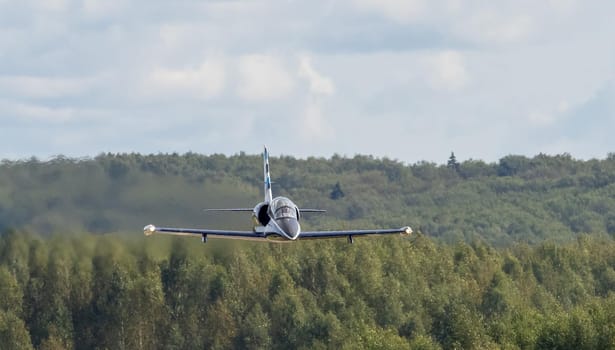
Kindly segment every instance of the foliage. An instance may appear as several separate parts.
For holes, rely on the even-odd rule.
[[[10,232],[0,236],[0,300],[8,301],[0,306],[0,337],[2,348],[77,349],[184,349],[203,348],[296,349],[329,348],[353,349],[526,348],[569,348],[580,349],[613,348],[615,336],[615,241],[585,235],[568,244],[544,243],[533,247],[523,244],[503,249],[493,249],[481,243],[446,245],[427,238],[362,238],[351,245],[342,240],[310,241],[290,245],[226,242],[215,240],[203,246],[198,239],[157,237],[137,239],[119,236],[57,236],[41,238],[22,232]],[[5,247],[24,246],[28,248],[11,254]],[[20,261],[27,261],[26,271],[19,269]]]
[[[398,226],[409,225],[425,234],[452,243],[480,239],[497,246],[505,246],[515,242],[539,243],[545,240],[569,241],[583,233],[615,235],[615,161],[612,156],[602,160],[576,160],[567,154],[551,156],[540,154],[532,158],[511,155],[491,164],[474,160],[458,162],[452,152],[446,166],[423,162],[409,165],[385,158],[379,159],[368,156],[296,159],[288,156],[271,159],[275,194],[291,196],[302,207],[327,209],[327,215],[305,215],[306,226],[311,229]],[[58,157],[44,162],[33,159],[18,161],[3,161],[0,165],[0,228],[28,229],[43,234],[58,232],[135,232],[148,223],[246,229],[232,214],[218,216],[202,213],[203,208],[253,205],[262,199],[261,156],[241,154],[233,156],[188,154],[149,155],[131,154],[102,154],[92,159],[73,159]]]
[[[566,155],[508,156],[493,164],[472,160],[441,165],[421,162],[412,165],[366,156],[298,159],[285,157],[271,159],[275,194],[291,196],[303,207],[328,209],[325,215],[304,215],[306,229],[332,229],[393,227],[409,224],[420,233],[414,240],[395,237],[356,239],[352,246],[342,240],[310,241],[287,245],[212,241],[203,247],[197,239],[156,237],[148,238],[136,234],[145,223],[246,229],[245,222],[230,214],[218,216],[205,215],[201,208],[247,206],[262,199],[260,157],[241,154],[234,156],[189,154],[179,155],[104,154],[92,159],[68,159],[4,161],[0,164],[0,240],[0,349],[221,349],[232,348],[269,349],[439,349],[444,348],[615,349],[615,232],[615,158],[581,161]],[[337,187],[344,196],[332,196]]]

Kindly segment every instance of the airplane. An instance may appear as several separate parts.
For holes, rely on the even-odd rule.
[[[253,208],[206,209],[206,211],[252,212],[253,226],[253,231],[242,231],[207,229],[160,227],[150,224],[144,227],[144,235],[149,236],[155,233],[183,236],[201,236],[202,242],[206,244],[208,237],[216,238],[237,239],[257,241],[282,242],[292,242],[297,240],[326,238],[347,237],[349,243],[353,243],[353,237],[367,235],[379,235],[392,234],[409,235],[414,231],[408,226],[390,229],[354,230],[332,231],[302,231],[299,221],[302,213],[321,213],[326,211],[319,209],[300,209],[290,199],[281,196],[273,198],[272,193],[272,185],[269,168],[269,154],[266,146],[264,149],[263,156],[264,188],[264,201],[259,203]]]

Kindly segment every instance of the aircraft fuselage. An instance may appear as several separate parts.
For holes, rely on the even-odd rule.
[[[292,240],[296,240],[301,232],[300,221],[300,211],[296,205],[289,199],[285,197],[277,197],[272,199],[270,203],[264,202],[260,203],[253,209],[253,221],[257,224],[254,228],[254,232],[261,232],[267,235],[268,239],[277,240],[276,237],[268,237],[271,235],[279,235],[281,239]]]

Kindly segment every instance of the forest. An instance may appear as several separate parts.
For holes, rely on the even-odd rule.
[[[287,195],[301,206],[326,209],[328,213],[306,216],[305,227],[317,229],[338,229],[412,226],[417,234],[411,237],[366,237],[349,244],[344,240],[311,241],[281,244],[212,240],[204,245],[197,239],[141,235],[141,228],[147,223],[201,227],[246,229],[250,221],[237,214],[210,215],[203,208],[253,205],[262,199],[260,155],[206,155],[188,154],[102,154],[94,158],[2,161],[0,168],[0,349],[442,349],[615,349],[615,154],[609,154],[605,159],[577,160],[568,155],[507,156],[494,163],[472,160],[457,162],[453,154],[441,164],[421,162],[413,164],[367,156],[298,159],[284,155],[270,160],[275,195]]]
[[[386,226],[400,227],[408,225],[428,236],[449,243],[479,240],[502,248],[516,242],[539,243],[547,239],[565,243],[584,233],[615,235],[615,154],[609,154],[605,159],[577,160],[567,154],[551,156],[541,154],[532,158],[508,155],[495,163],[471,160],[457,162],[453,156],[443,165],[424,162],[408,165],[398,161],[367,156],[298,159],[287,156],[275,157],[270,161],[274,195],[290,196],[299,206],[326,209],[326,215],[305,216],[306,229],[372,228]],[[235,214],[215,215],[203,212],[203,208],[238,207],[252,206],[262,200],[262,156],[241,154],[231,156],[188,153],[151,155],[129,154],[102,154],[94,158],[76,159],[57,157],[47,161],[34,159],[0,162],[0,231],[12,228],[23,229],[42,235],[72,232],[106,233],[119,232],[130,234],[139,233],[145,224],[246,228],[249,218],[242,219]]]

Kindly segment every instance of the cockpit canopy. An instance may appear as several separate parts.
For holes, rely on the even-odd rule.
[[[285,197],[275,197],[271,202],[269,206],[270,216],[275,219],[286,218],[293,218],[298,219],[297,214],[297,208],[295,204],[289,199]]]

